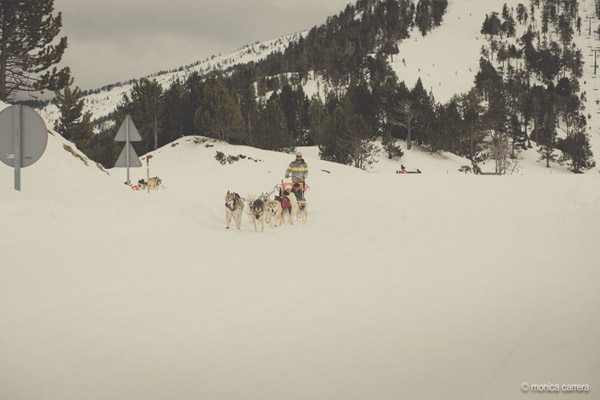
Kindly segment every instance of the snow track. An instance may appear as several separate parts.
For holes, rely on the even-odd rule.
[[[18,195],[10,190],[10,172],[0,170],[0,221],[13,228],[0,230],[0,398],[91,399],[164,399],[176,393],[180,398],[242,399],[395,399],[403,396],[418,399],[503,399],[520,397],[520,382],[579,382],[598,386],[600,373],[594,349],[600,348],[600,297],[597,238],[600,233],[600,193],[596,176],[538,175],[507,177],[480,177],[458,174],[451,159],[437,172],[414,175],[372,174],[310,158],[309,221],[254,234],[244,216],[243,231],[225,231],[223,201],[226,190],[235,190],[244,196],[270,190],[280,179],[290,159],[288,155],[220,144],[209,149],[186,138],[155,153],[151,173],[162,178],[167,189],[150,194],[130,191],[122,185],[124,170],[112,171],[109,177],[74,160],[51,139],[49,158],[52,168],[41,163],[24,171],[24,191]],[[261,159],[220,166],[214,159],[215,150]],[[418,166],[427,165],[427,154],[411,153],[408,157]]]

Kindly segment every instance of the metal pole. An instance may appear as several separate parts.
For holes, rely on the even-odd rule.
[[[18,105],[15,109],[14,118],[14,186],[15,190],[20,191],[21,189],[21,177],[22,155],[22,106]]]
[[[600,51],[600,50],[594,50],[593,49],[595,58],[594,63],[594,75],[596,75],[597,71],[597,59],[598,51]]]
[[[591,37],[592,29],[592,21],[594,17],[593,16],[589,16],[587,17],[589,21],[589,34]]]
[[[127,185],[131,185],[130,178],[130,155],[129,142],[129,117],[126,117],[125,126],[126,142],[125,147],[126,145],[126,154],[127,174]]]
[[[148,155],[146,156],[147,166],[147,178],[146,182],[147,192],[148,194],[150,190],[148,183],[149,183],[149,168],[150,156]]]

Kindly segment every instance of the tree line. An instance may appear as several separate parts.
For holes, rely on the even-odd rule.
[[[481,31],[489,41],[482,48],[480,66],[472,90],[443,104],[438,102],[419,79],[414,87],[408,88],[391,70],[388,59],[395,50],[388,45],[408,36],[407,29],[414,25],[422,33],[441,22],[446,3],[422,0],[416,4],[399,1],[359,1],[308,34],[307,38],[293,44],[283,53],[273,55],[261,62],[242,65],[230,70],[203,76],[196,73],[163,89],[155,80],[144,79],[137,81],[110,118],[113,127],[91,138],[88,152],[95,159],[110,167],[118,152],[111,139],[119,122],[127,113],[132,116],[144,138],[138,150],[146,152],[164,145],[184,135],[200,134],[237,144],[243,144],[270,150],[287,151],[298,145],[319,145],[321,158],[362,168],[375,161],[379,148],[373,140],[383,137],[383,148],[390,159],[403,156],[397,140],[404,139],[408,149],[417,144],[433,152],[448,151],[468,158],[475,164],[489,158],[496,160],[496,172],[504,173],[521,150],[536,147],[548,167],[551,162],[568,162],[575,173],[594,166],[583,107],[584,94],[578,95],[583,68],[582,54],[572,42],[579,20],[576,0],[532,0],[528,7],[523,4],[486,15]],[[324,96],[308,97],[303,91],[304,73],[317,70],[331,86]],[[352,39],[359,21],[367,21],[362,28],[368,31],[375,26],[391,28],[378,35],[378,52],[367,54],[369,35],[361,39]],[[341,60],[333,68],[321,52],[328,48],[329,38],[337,44],[328,50]],[[345,59],[338,51],[346,42],[355,46]]]
[[[414,29],[423,35],[441,23],[447,6],[446,0],[360,0],[292,44],[283,53],[275,53],[261,61],[203,75],[196,72],[163,88],[154,78],[134,81],[133,87],[110,116],[92,122],[90,113],[85,113],[81,90],[75,86],[67,68],[47,70],[59,61],[66,44],[66,37],[52,44],[61,29],[60,13],[54,16],[52,0],[36,0],[39,10],[24,6],[21,2],[3,2],[0,8],[0,22],[16,28],[21,20],[39,28],[40,34],[32,28],[17,28],[12,36],[2,30],[0,68],[4,68],[5,82],[1,89],[5,99],[18,90],[60,89],[53,101],[61,112],[55,128],[95,160],[109,167],[113,165],[118,150],[113,141],[115,130],[127,113],[132,116],[144,139],[135,146],[142,153],[158,148],[184,135],[205,135],[229,142],[285,152],[298,145],[318,145],[322,158],[363,168],[374,161],[379,148],[373,141],[382,137],[383,149],[391,159],[403,156],[397,140],[404,139],[409,149],[415,144],[437,151],[448,151],[469,158],[474,164],[490,157],[495,160],[497,172],[504,173],[520,150],[536,147],[548,167],[551,162],[568,162],[575,173],[594,167],[584,105],[586,93],[579,93],[583,67],[582,54],[573,43],[575,33],[582,34],[577,0],[535,0],[486,15],[481,31],[488,39],[481,52],[480,67],[472,90],[443,104],[436,101],[420,80],[410,89],[391,70],[388,60],[398,53],[397,44]],[[308,97],[302,88],[310,73],[324,80],[328,88],[323,96]],[[21,72],[27,79],[12,82],[19,55],[38,67]],[[26,57],[15,50],[16,43],[25,41],[31,46],[21,51],[37,52],[37,57]]]

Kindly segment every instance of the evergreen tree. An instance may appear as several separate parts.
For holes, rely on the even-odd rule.
[[[246,138],[242,141],[248,145],[253,145],[256,131],[255,126],[257,118],[257,113],[258,107],[255,88],[253,83],[248,82],[243,84],[242,88],[238,90],[240,101],[240,110],[245,123]]]
[[[432,94],[426,92],[420,79],[418,79],[416,84],[411,92],[411,96],[414,112],[413,128],[412,131],[413,138],[419,145],[424,144],[433,144],[435,139],[432,137],[436,134],[434,124],[436,117],[436,104]],[[435,145],[431,146],[431,148],[434,152]]]
[[[553,96],[547,92],[536,92],[535,105],[534,112],[535,128],[534,132],[537,142],[540,147],[539,152],[541,155],[541,160],[545,160],[548,169],[551,161],[556,161],[556,156],[554,152],[556,147],[557,129],[557,118]]]
[[[443,151],[447,150],[456,153],[458,146],[459,138],[462,133],[463,126],[458,99],[453,98],[446,104],[437,105],[437,116],[430,140],[430,145],[432,152]]]
[[[584,170],[592,169],[596,165],[592,153],[588,135],[585,129],[585,116],[579,120],[579,121],[573,133],[563,139],[559,139],[557,146],[562,152],[563,155],[560,161],[567,161],[571,167],[572,171],[576,173],[580,173]]]
[[[431,12],[431,4],[432,0],[419,0],[416,7],[415,24],[419,29],[422,35],[425,36],[433,24],[433,18]]]
[[[327,116],[321,133],[318,139],[320,158],[327,161],[331,161],[343,164],[350,164],[352,158],[348,143],[345,139],[348,132],[352,129],[351,122],[351,117],[349,114],[349,107],[344,107],[338,104],[332,113]]]
[[[325,121],[327,117],[327,112],[323,103],[318,95],[316,95],[311,98],[308,111],[309,119],[309,133],[308,137],[310,138],[311,142],[315,142],[324,135],[324,127]]]
[[[523,24],[527,22],[528,17],[527,8],[521,3],[519,3],[517,7],[517,21],[521,24]]]
[[[187,134],[192,134],[187,129],[186,120],[190,117],[186,112],[186,105],[187,95],[184,84],[180,80],[176,80],[162,95],[161,100],[162,105],[159,125],[163,134],[159,136],[159,146],[162,146]]]
[[[159,145],[160,118],[162,109],[161,97],[162,93],[162,86],[155,80],[149,80],[144,78],[135,83],[130,94],[131,96],[131,116],[134,121],[144,140],[146,151],[150,151],[152,149],[156,150]]]
[[[294,139],[292,135],[288,130],[286,118],[281,106],[280,100],[275,93],[267,102],[264,108],[260,109],[258,113],[257,127],[256,132],[257,134],[256,139],[258,147],[263,149],[279,151],[290,151],[295,147],[294,143]]]
[[[305,116],[307,99],[301,86],[294,90],[290,85],[285,85],[282,89],[280,95],[281,106],[285,116],[289,132],[294,136],[298,145],[305,145],[305,132],[307,128],[306,124],[307,120]]]
[[[502,23],[496,12],[494,12],[490,15],[487,14],[484,22],[482,26],[481,33],[488,36],[490,40],[495,36],[499,35],[502,31]]]
[[[397,160],[401,159],[404,155],[404,153],[398,140],[395,137],[394,138],[388,130],[383,136],[382,141],[382,145],[387,155],[390,160]]]
[[[54,0],[1,0],[0,5],[0,101],[6,101],[17,92],[35,92],[47,89],[54,90],[59,90],[69,83],[70,73],[69,68],[65,67],[60,70],[53,66],[59,63],[67,46],[67,37],[62,37],[55,42],[62,26],[62,13],[54,14]]]
[[[480,161],[479,155],[482,149],[481,146],[483,141],[484,135],[482,127],[482,117],[485,111],[482,105],[482,100],[477,89],[473,89],[468,93],[461,96],[458,101],[458,108],[462,118],[463,123],[461,133],[458,137],[464,144],[459,149],[459,155],[464,155],[474,163]]]
[[[72,89],[73,79],[71,79],[62,92],[56,92],[55,97],[52,102],[58,109],[60,115],[53,128],[66,139],[74,143],[81,151],[86,151],[94,134],[93,127],[91,120],[92,116],[90,112],[83,112],[84,104],[80,88],[76,86]]]
[[[234,143],[239,143],[243,140],[245,135],[244,128],[244,121],[241,113],[241,109],[236,97],[226,86],[221,78],[213,78],[206,84],[206,96],[203,100],[201,105],[196,111],[194,117],[194,123],[198,130],[208,136],[216,138],[223,141],[230,141]]]

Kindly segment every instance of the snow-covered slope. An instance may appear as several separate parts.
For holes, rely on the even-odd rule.
[[[582,91],[585,91],[587,100],[585,113],[591,117],[588,121],[588,126],[590,137],[590,142],[596,161],[597,167],[593,170],[600,173],[600,114],[599,110],[600,100],[600,77],[594,74],[594,54],[592,49],[597,48],[600,41],[595,35],[589,36],[586,26],[588,21],[584,24],[581,36],[577,35],[573,38],[576,44],[582,50],[584,57],[584,75],[581,81],[582,87]],[[594,1],[580,2],[580,15],[595,16]],[[600,22],[596,17],[592,22],[592,26],[597,26]]]
[[[165,88],[178,79],[183,80],[193,72],[197,72],[202,75],[219,70],[225,70],[236,65],[258,61],[277,51],[283,51],[290,42],[297,40],[307,32],[301,32],[287,35],[268,41],[247,45],[232,53],[215,55],[198,62],[171,71],[154,74],[149,77],[155,79]],[[95,119],[99,119],[108,115],[113,111],[122,99],[123,95],[131,91],[133,83],[117,84],[107,90],[103,90],[85,96],[86,106],[85,111],[90,111]],[[42,114],[47,121],[54,122],[58,117],[58,110],[56,106],[50,104],[42,110]]]
[[[47,158],[25,171],[23,192],[13,193],[11,176],[4,167],[0,180],[0,399],[145,399],[333,399],[513,399],[521,396],[520,383],[586,383],[598,388],[600,373],[595,350],[600,347],[600,248],[600,188],[597,175],[481,177],[456,173],[425,173],[421,175],[374,174],[313,159],[308,148],[310,221],[254,234],[245,218],[242,232],[224,230],[224,193],[232,189],[244,195],[270,190],[281,179],[291,155],[184,138],[154,153],[150,173],[162,177],[165,188],[155,193],[134,192],[123,185],[124,170],[96,174],[59,148],[53,137]],[[222,167],[214,158],[216,151],[251,157]],[[415,152],[410,160],[421,166],[428,161]],[[134,178],[144,177],[144,170],[136,170]]]
[[[106,185],[110,174],[100,165],[91,160],[87,156],[77,149],[74,144],[66,140],[59,134],[53,130],[49,130],[49,136],[48,145],[44,154],[40,160],[31,166],[22,170],[22,187],[24,191],[34,190],[32,192],[46,199],[48,192],[66,198],[84,182],[91,185]],[[12,187],[13,173],[12,169],[0,163],[0,180],[5,190],[9,192]],[[0,111],[7,107],[6,103],[0,102]],[[12,199],[17,200],[18,196]],[[60,190],[56,190],[58,185]]]
[[[446,102],[455,95],[467,92],[474,86],[474,79],[479,69],[479,62],[481,54],[481,47],[487,44],[485,37],[480,32],[486,14],[490,14],[495,11],[499,13],[505,3],[511,8],[526,0],[450,0],[449,5],[441,26],[435,29],[424,37],[414,28],[411,38],[399,44],[400,53],[389,60],[392,67],[401,80],[404,80],[408,87],[412,88],[420,76],[426,90],[431,90],[437,101]]]
[[[412,38],[399,44],[400,54],[389,58],[391,66],[402,81],[412,88],[420,77],[426,90],[431,90],[437,101],[446,102],[454,96],[468,92],[474,85],[474,80],[479,68],[479,60],[481,56],[481,48],[488,45],[486,38],[480,32],[486,14],[490,14],[494,11],[500,13],[505,2],[510,9],[521,3],[529,5],[528,1],[518,0],[451,0],[442,25],[423,38],[415,29]],[[597,47],[598,39],[584,34],[580,36],[576,34],[573,41],[584,52],[584,76],[581,80],[582,90],[587,93],[586,113],[592,116],[589,126],[592,148],[598,165],[600,166],[600,115],[597,111],[600,100],[600,83],[593,73],[594,56],[590,49]],[[580,15],[595,15],[593,1],[580,2]],[[537,155],[534,149],[522,153],[521,157],[535,163]],[[592,25],[597,27],[599,20],[593,19]],[[588,25],[585,19],[584,28]],[[600,172],[598,167],[593,171]]]

